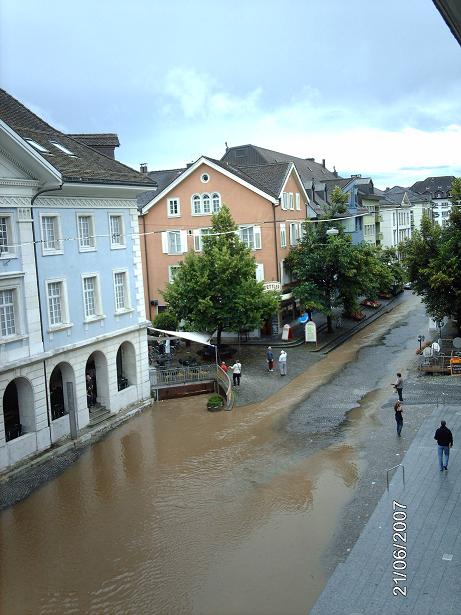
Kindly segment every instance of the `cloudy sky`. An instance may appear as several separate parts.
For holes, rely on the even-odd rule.
[[[354,173],[373,177],[377,186],[407,185],[431,175],[461,175],[461,50],[431,0],[348,0],[81,0],[72,3],[59,0],[0,0],[0,86],[63,132],[116,132],[121,138],[117,158],[135,168],[147,161],[150,170],[181,167],[203,154],[220,158],[228,145],[250,143],[303,157],[323,158],[343,176]]]

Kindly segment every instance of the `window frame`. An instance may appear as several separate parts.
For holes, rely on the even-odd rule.
[[[48,256],[62,254],[64,253],[62,236],[61,223],[61,215],[53,212],[40,212],[40,232],[42,251],[42,256]],[[51,218],[55,221],[53,223],[55,235],[54,243],[59,247],[53,248],[46,247],[46,243],[45,239],[44,232],[43,222],[45,218]]]
[[[221,194],[216,191],[210,191],[212,192],[197,193],[191,194],[191,216],[210,216],[220,211],[222,204]],[[215,208],[216,201],[218,204],[218,208]],[[205,205],[207,205],[207,211],[205,211]]]
[[[67,282],[65,278],[50,278],[45,280],[45,290],[47,307],[48,325],[48,331],[54,331],[70,327],[71,325],[69,315],[69,307],[67,289]],[[50,301],[49,286],[52,284],[61,284],[61,322],[52,324],[50,305]]]
[[[3,341],[8,341],[16,339],[20,334],[20,326],[18,322],[19,311],[18,292],[18,285],[5,285],[4,287],[0,286],[0,294],[11,292],[12,297],[11,304],[3,303],[0,304],[0,339]],[[10,305],[12,306],[13,320],[14,331],[11,333],[3,333],[3,324],[7,325],[7,315],[5,311],[5,319],[3,316],[3,309]]]
[[[181,216],[181,212],[180,199],[179,197],[171,197],[167,199],[167,217],[170,218],[176,218]],[[172,205],[176,206],[177,210],[176,213],[172,211]]]
[[[114,300],[114,304],[115,314],[117,315],[125,313],[132,311],[131,296],[129,284],[129,280],[128,269],[125,268],[113,269],[113,282]],[[119,275],[123,275],[124,302],[124,307],[117,307],[117,292],[116,277]]]
[[[285,222],[281,223],[280,224],[280,244],[281,248],[286,248],[287,246],[286,226]]]
[[[179,269],[180,265],[181,264],[173,264],[168,266],[168,282],[171,283],[174,281],[174,277],[173,270],[178,269]]]
[[[82,285],[83,313],[84,322],[87,323],[99,320],[105,318],[103,311],[102,301],[100,280],[99,273],[95,272],[91,273],[81,273]],[[89,315],[87,314],[85,294],[85,280],[89,279],[94,277],[95,281],[94,296],[95,314]]]
[[[125,226],[125,222],[123,214],[117,213],[109,213],[109,230],[110,248],[111,250],[126,249],[127,245],[126,238]],[[121,222],[120,229],[120,235],[121,243],[114,243],[113,240],[112,224],[111,223],[112,218],[119,218]]]
[[[96,251],[96,240],[95,225],[94,214],[85,212],[77,212],[77,232],[78,240],[79,252],[92,252]],[[88,246],[82,246],[81,241],[82,238],[80,232],[80,218],[90,218],[90,231],[89,238],[92,238],[92,245]]]
[[[14,246],[15,240],[12,221],[14,216],[10,213],[5,213],[1,212],[0,215],[0,221],[3,217],[6,221],[5,223],[6,243],[8,250],[2,251],[0,244],[0,259],[9,259],[17,257]]]

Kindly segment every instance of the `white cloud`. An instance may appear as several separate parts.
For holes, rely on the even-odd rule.
[[[159,162],[156,168],[180,165],[203,154],[219,157],[224,153],[224,142],[234,145],[250,143],[302,157],[325,158],[330,169],[334,166],[342,174],[358,173],[376,178],[377,186],[393,184],[411,185],[414,181],[430,175],[461,174],[458,153],[461,147],[461,126],[457,124],[444,125],[443,118],[453,116],[454,105],[445,100],[440,103],[410,98],[398,99],[387,105],[370,104],[359,109],[342,105],[339,97],[333,103],[323,100],[320,92],[312,88],[303,89],[299,98],[278,106],[270,105],[263,106],[263,91],[259,88],[240,96],[224,91],[211,76],[188,69],[176,68],[169,72],[166,81],[166,90],[169,99],[163,103],[169,114],[175,114],[175,132],[169,125],[168,161]],[[414,117],[423,118],[422,127],[412,127]],[[424,122],[437,129],[426,130]]]

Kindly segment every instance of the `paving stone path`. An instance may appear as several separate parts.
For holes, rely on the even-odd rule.
[[[338,566],[309,615],[398,615],[407,613],[414,615],[459,615],[461,608],[461,458],[459,451],[461,441],[461,406],[452,402],[439,405],[423,423],[402,462],[405,472],[405,486],[403,485],[401,468],[396,469],[388,491],[384,494],[347,559]],[[443,417],[454,434],[454,446],[451,452],[447,472],[440,472],[437,459],[437,446],[433,436]],[[402,536],[393,535],[393,523],[401,532]],[[396,554],[394,544],[406,547]],[[461,388],[454,384],[451,391],[460,393]],[[405,507],[393,506],[394,501]],[[405,513],[394,514],[394,509]],[[404,559],[397,559],[406,553]],[[407,595],[402,595],[396,587]]]

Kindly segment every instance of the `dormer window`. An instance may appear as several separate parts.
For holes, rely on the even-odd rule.
[[[67,155],[72,157],[76,157],[76,155],[66,147],[59,143],[54,141],[50,141],[51,144],[58,149]]]

